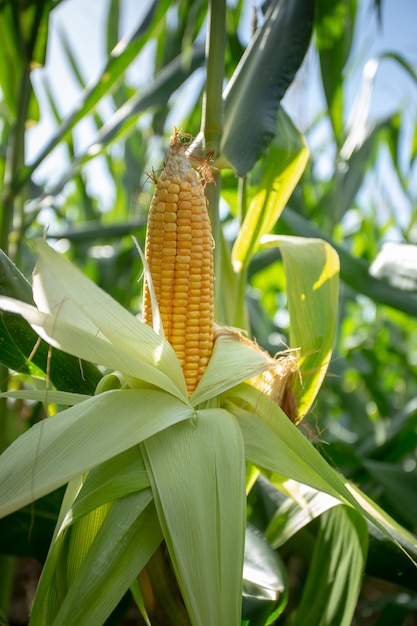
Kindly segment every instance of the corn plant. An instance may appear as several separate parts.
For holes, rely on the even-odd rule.
[[[308,579],[291,624],[351,624],[367,560],[370,537],[384,537],[404,572],[414,568],[416,538],[330,465],[298,426],[314,405],[329,366],[337,328],[340,263],[334,247],[320,237],[291,236],[280,231],[280,216],[309,162],[305,139],[280,104],[309,46],[313,24],[313,3],[307,0],[290,3],[271,2],[249,46],[223,88],[227,6],[222,0],[211,0],[207,16],[206,79],[202,109],[195,108],[200,130],[193,140],[179,121],[172,134],[162,170],[158,162],[146,165],[156,189],[150,205],[144,249],[130,243],[137,267],[143,266],[143,303],[131,313],[40,237],[30,244],[37,259],[30,286],[6,254],[1,257],[2,362],[15,373],[2,397],[5,406],[17,401],[43,403],[49,414],[15,438],[0,456],[0,515],[11,517],[26,507],[36,519],[37,504],[50,494],[63,493],[30,617],[30,624],[104,624],[131,590],[144,624],[250,625],[271,623],[284,613],[288,600],[288,586],[283,566],[273,548],[284,546],[311,520],[319,519]],[[274,356],[257,344],[245,295],[252,261],[267,254],[279,255],[290,323],[287,345]],[[100,127],[98,145],[107,146],[143,109],[163,103],[167,88],[174,89],[204,58],[200,49],[194,46],[162,74],[146,97],[137,93],[111,123]],[[143,32],[157,32],[171,3],[154,3],[136,39],[119,55],[111,56],[105,71],[112,82],[144,45]],[[269,493],[275,509],[261,539],[250,524],[255,499]],[[219,211],[220,192],[229,200],[231,185],[237,200],[238,232],[231,243]],[[10,189],[22,203],[30,169],[16,170]],[[92,109],[104,92],[101,82],[85,94],[84,113]],[[54,140],[59,143],[79,120],[79,110],[62,123]],[[77,175],[89,154],[79,155],[55,191]],[[42,192],[30,206],[43,206],[48,195]],[[178,3],[179,10],[189,9],[188,3]]]

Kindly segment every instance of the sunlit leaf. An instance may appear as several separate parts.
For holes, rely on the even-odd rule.
[[[230,393],[233,404],[229,401],[225,400],[225,406],[238,419],[245,443],[245,452],[247,460],[260,467],[303,483],[337,498],[353,501],[340,476],[327,464],[314,447],[292,423],[279,407],[268,397],[261,392],[246,384],[241,384]]]
[[[50,382],[61,390],[76,391],[80,393],[93,393],[96,386],[102,374],[93,364],[81,361],[56,349],[51,349],[45,342],[40,340],[27,322],[18,315],[12,315],[1,313],[0,334],[2,345],[0,360],[6,366],[20,373],[27,373],[45,378],[48,370]],[[31,286],[11,260],[0,249],[0,295],[11,297],[30,304],[33,303]]]
[[[4,310],[22,315],[45,341],[73,355],[104,366],[114,370],[122,370],[124,375],[132,377],[132,384],[138,385],[142,381],[155,385],[170,392],[175,396],[185,400],[185,396],[173,382],[171,378],[156,367],[148,364],[141,359],[141,353],[134,357],[131,346],[126,351],[116,344],[114,345],[105,339],[100,337],[58,317],[40,311],[34,307],[18,301],[0,297],[0,307]],[[154,333],[154,337],[158,339],[157,348],[152,351],[148,349],[143,351],[147,356],[156,361],[163,350],[163,346],[170,346]],[[139,325],[135,328],[140,332],[145,328],[145,346],[148,333],[153,331],[132,316],[133,323]],[[137,342],[138,348],[141,346],[140,337],[132,330]]]
[[[37,424],[14,441],[0,456],[0,473],[2,477],[0,493],[0,515],[6,515],[49,492],[75,477],[138,443],[144,439],[176,422],[193,417],[193,409],[168,394],[154,390],[136,389],[103,393],[53,416]]]
[[[298,418],[300,419],[305,415],[312,404],[318,392],[330,361],[336,328],[338,307],[338,291],[339,259],[334,249],[324,241],[319,240],[280,236],[266,236],[263,240],[264,245],[277,246],[282,254],[286,278],[288,307],[290,318],[290,347],[300,349],[300,359],[299,363],[301,380],[295,381],[298,406]]]
[[[271,360],[266,354],[255,350],[249,345],[238,340],[237,336],[231,334],[226,327],[223,332],[219,326],[219,334],[216,339],[211,358],[205,371],[190,399],[191,404],[195,406],[217,396],[238,384],[245,381],[262,372],[270,366]]]
[[[276,136],[269,149],[265,159],[262,176],[257,186],[257,191],[252,199],[232,250],[232,260],[235,271],[240,271],[242,267],[246,266],[257,249],[261,237],[270,232],[278,219],[297,183],[306,165],[309,152],[303,137],[283,110],[281,108],[278,113],[278,126]]]
[[[261,468],[298,481],[325,493],[335,497],[343,503],[348,503],[393,541],[412,561],[417,548],[417,539],[384,511],[379,506],[352,484],[348,482],[330,466],[305,437],[292,423],[274,401],[261,392],[246,384],[241,384],[233,390],[233,403],[229,400],[225,400],[225,406],[239,421],[245,444],[246,459]]]
[[[159,518],[177,577],[192,623],[196,626],[215,624],[240,625],[244,534],[245,526],[245,478],[242,435],[235,419],[226,411],[218,409],[205,409],[197,412],[195,421],[173,427],[144,442],[143,446],[146,451],[145,460],[149,473]]]
[[[185,392],[185,381],[179,362],[171,346],[155,334],[150,327],[142,323],[127,311],[123,307],[80,272],[61,255],[57,253],[42,240],[37,240],[36,244],[39,255],[39,259],[34,271],[33,282],[34,299],[40,310],[56,314],[57,323],[62,320],[107,340],[134,356],[168,374],[170,379],[174,380],[181,391]],[[71,343],[70,337],[66,343]],[[113,367],[117,369],[123,370],[119,367]]]
[[[413,317],[417,317],[417,295],[403,291],[390,285],[385,281],[377,279],[370,274],[370,266],[364,259],[355,257],[342,245],[335,242],[322,231],[302,216],[287,208],[281,218],[294,234],[305,237],[320,238],[329,242],[337,252],[340,258],[340,272],[342,280],[357,293],[361,293],[376,302],[387,305],[404,312]]]

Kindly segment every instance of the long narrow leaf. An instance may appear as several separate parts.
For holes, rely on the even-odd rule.
[[[156,366],[176,382],[177,386],[185,393],[184,377],[178,360],[171,346],[160,338],[146,325],[142,323],[79,271],[62,256],[57,253],[42,240],[37,240],[36,245],[39,257],[33,276],[33,287],[34,299],[40,310],[52,313],[61,319],[89,331],[93,334],[106,337],[109,341],[131,353],[137,355],[147,363]]]
[[[225,406],[237,417],[244,437],[246,458],[259,467],[296,480],[337,498],[340,502],[350,504],[396,544],[412,561],[417,549],[417,539],[393,519],[355,486],[349,483],[330,466],[304,436],[290,421],[277,405],[269,398],[249,385],[242,384],[233,390],[237,403],[245,408],[225,402]]]
[[[315,547],[312,561],[300,605],[296,614],[294,626],[303,626],[308,623],[317,626],[350,626],[356,606],[366,558],[368,545],[368,536],[366,523],[359,513],[350,507],[338,506],[331,509],[321,517],[320,531]]]
[[[170,425],[193,417],[195,411],[182,402],[165,393],[144,389],[135,390],[112,391],[101,394],[35,425],[11,444],[0,457],[0,515],[4,516],[45,494],[101,463]]]
[[[308,160],[309,151],[302,135],[295,127],[281,107],[278,113],[278,127],[276,136],[269,149],[265,159],[263,173],[255,194],[250,204],[232,250],[232,260],[235,271],[239,271],[248,264],[252,256],[257,249],[261,237],[270,232],[278,219],[285,205],[299,180]]]
[[[344,498],[347,502],[352,500],[341,479],[324,460],[311,444],[272,400],[249,385],[243,384],[233,389],[233,394],[239,404],[243,403],[243,408],[226,400],[225,407],[238,419],[245,443],[245,451],[247,460],[260,467],[308,485],[339,499]],[[262,419],[256,416],[261,415]]]
[[[205,409],[197,412],[196,422],[175,426],[144,442],[145,456],[159,518],[177,577],[193,626],[240,625],[244,534],[245,530],[245,480],[242,436],[236,420],[224,410]]]
[[[250,170],[266,148],[274,136],[276,127],[276,117],[280,101],[291,82],[302,61],[309,44],[312,29],[314,5],[313,0],[293,0],[289,2],[282,0],[270,1],[263,26],[255,35],[238,65],[224,93],[225,113],[224,130],[221,145],[221,157],[217,165],[231,165],[240,177]]]
[[[36,308],[24,303],[6,298],[0,297],[0,308],[23,316],[43,339],[52,345],[78,357],[109,368],[113,370],[122,371],[124,375],[128,375],[139,381],[144,381],[168,391],[177,397],[185,400],[185,394],[180,391],[169,376],[161,371],[156,367],[150,365],[142,360],[139,350],[144,347],[136,335],[138,357],[132,355],[132,346],[126,351],[117,345],[113,345],[104,338],[99,337],[53,315],[41,312]],[[149,346],[145,345],[143,351],[145,355],[149,355]],[[132,317],[133,322],[145,327],[145,325]],[[153,355],[156,362],[159,353],[155,349]],[[161,340],[160,347],[162,352],[163,345],[169,345]],[[152,332],[148,326],[146,333]],[[142,331],[139,326],[136,330]]]
[[[161,541],[162,536],[150,490],[116,500],[79,569],[64,601],[55,615],[56,609],[50,601],[50,586],[53,581],[54,571],[47,561],[34,602],[30,624],[52,623],[56,626],[71,623],[87,626],[103,623],[113,610]]]

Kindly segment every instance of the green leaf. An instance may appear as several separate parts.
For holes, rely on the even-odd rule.
[[[88,474],[79,493],[76,498],[65,520],[66,524],[73,523],[90,512],[106,503],[142,490],[150,486],[149,480],[140,450],[137,446],[135,446],[113,457],[91,470]]]
[[[413,317],[417,317],[417,294],[409,293],[392,286],[385,281],[373,277],[370,273],[370,265],[363,259],[352,256],[344,246],[336,243],[323,232],[303,217],[286,207],[281,219],[291,230],[296,235],[308,237],[318,237],[329,242],[339,255],[341,267],[340,272],[342,280],[357,293],[362,293],[376,302],[387,305],[404,312]]]
[[[166,393],[152,390],[137,389],[112,391],[101,394],[53,416],[37,424],[14,441],[0,456],[0,472],[2,479],[0,490],[0,515],[4,516],[49,492],[106,460],[135,445],[144,439],[176,422],[193,418],[193,409]]]
[[[273,491],[272,501],[278,506],[265,531],[265,536],[274,548],[282,546],[293,536],[332,507],[340,503],[335,498],[294,481],[289,481],[273,474],[267,484],[271,481],[278,491]],[[412,589],[417,585],[417,567],[410,557],[417,559],[417,544],[410,542],[410,537],[408,533],[395,533],[395,537],[405,550],[400,549],[392,540],[371,522],[367,521],[370,542],[366,567],[366,573],[371,576],[375,576],[393,583],[402,585]],[[274,488],[270,484],[269,493]],[[282,494],[287,494],[286,499]]]
[[[243,591],[242,620],[247,622],[252,626],[263,626],[278,618],[286,606],[288,598],[288,582],[285,568],[277,552],[273,551],[263,536],[249,525],[246,530],[244,567],[243,572]]]
[[[357,0],[317,0],[316,5],[316,18],[315,22],[316,38],[316,45],[319,52],[322,80],[330,117],[336,141],[340,147],[343,142],[343,71],[350,52],[353,38],[357,4]]]
[[[51,382],[59,389],[92,394],[102,375],[100,371],[92,364],[51,348],[42,340],[37,347],[39,338],[26,321],[17,315],[2,313],[0,322],[1,362],[15,371],[45,377],[48,370]],[[0,294],[28,303],[33,303],[31,286],[11,260],[0,249]]]
[[[57,543],[53,544],[42,575],[33,606],[30,624],[53,624],[57,626],[72,623],[87,626],[94,624],[102,624],[111,613],[161,541],[162,536],[150,490],[146,490],[115,501],[94,539],[84,559],[80,565],[62,603],[57,607],[58,588],[55,576],[55,563],[60,567],[66,568],[66,545],[71,544],[72,527],[67,531],[64,542],[60,534]],[[74,542],[74,549],[80,547]]]
[[[341,477],[327,464],[314,447],[294,425],[273,400],[261,392],[247,384],[241,384],[230,393],[230,399],[225,400],[224,406],[238,419],[245,444],[245,453],[246,459],[258,467],[274,472],[280,475],[303,483],[333,496],[339,500],[342,498],[352,503],[352,497],[344,485]]]
[[[365,521],[359,513],[347,506],[337,506],[322,515],[320,519],[320,531],[315,545],[313,557],[303,595],[294,622],[294,626],[303,626],[308,623],[317,626],[350,626],[356,606],[361,583],[368,545],[368,535]]]
[[[272,359],[266,354],[253,348],[252,346],[239,341],[238,337],[231,334],[227,327],[223,332],[220,326],[210,360],[203,375],[189,401],[194,407],[217,396],[238,384],[261,373],[271,366]]]
[[[294,425],[272,399],[248,384],[242,384],[233,390],[234,398],[225,401],[225,406],[239,421],[245,444],[245,458],[258,467],[302,483],[335,497],[343,503],[348,503],[352,506],[387,536],[413,561],[417,548],[417,539],[351,483],[349,483],[327,463],[314,447]]]
[[[291,120],[281,107],[278,113],[278,126],[276,135],[269,149],[265,159],[261,179],[257,185],[257,190],[250,204],[232,250],[232,260],[235,271],[239,271],[249,263],[251,258],[258,248],[260,238],[271,231],[279,217],[302,174],[307,163],[309,152],[303,137],[293,124]]]
[[[248,172],[263,153],[276,133],[276,117],[280,102],[286,90],[292,81],[303,59],[309,44],[312,28],[314,5],[313,0],[293,0],[289,2],[276,0],[269,3],[263,26],[256,33],[240,61],[224,93],[224,127],[220,150],[220,159],[214,164],[220,167],[232,167],[240,177]]]
[[[175,573],[192,623],[196,626],[240,625],[245,522],[245,475],[242,436],[236,421],[228,412],[220,409],[204,409],[198,411],[195,421],[177,425],[145,441],[143,447],[159,519],[172,561]]]
[[[302,419],[311,406],[321,385],[330,361],[335,334],[338,310],[339,260],[335,251],[329,244],[320,240],[281,236],[266,236],[263,240],[264,245],[279,247],[283,259],[286,278],[288,307],[290,318],[290,344],[292,348],[300,348],[300,359],[299,364],[301,379],[295,381],[295,393],[298,403],[298,418]]]
[[[278,477],[272,476],[271,481],[275,487],[290,495],[277,510],[270,521],[265,531],[265,536],[273,547],[277,548],[283,545],[300,530],[331,508],[339,504],[339,500],[329,495],[311,488],[306,485],[292,481],[283,481],[278,485]]]

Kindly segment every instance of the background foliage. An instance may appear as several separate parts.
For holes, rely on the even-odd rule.
[[[324,238],[340,252],[342,284],[337,342],[329,374],[304,429],[325,457],[410,531],[416,532],[417,356],[417,282],[415,161],[417,153],[417,110],[406,103],[382,119],[371,119],[368,108],[379,63],[395,62],[416,86],[416,71],[407,56],[388,50],[366,64],[352,44],[361,24],[358,16],[372,13],[384,23],[384,3],[350,0],[319,0],[316,4],[314,39],[295,86],[302,95],[303,73],[320,66],[320,112],[303,130],[310,153],[309,164],[274,228],[275,233]],[[60,1],[2,3],[0,11],[0,27],[3,50],[0,59],[1,117],[0,175],[2,182],[0,225],[0,247],[29,278],[34,261],[29,243],[48,226],[48,237],[106,291],[131,310],[137,310],[140,299],[140,263],[130,237],[133,233],[143,244],[147,209],[152,191],[148,171],[160,166],[173,122],[195,136],[200,130],[203,77],[206,1],[151,2],[129,37],[118,42],[123,2],[109,1],[103,32],[105,64],[99,77],[86,81],[71,38],[61,34],[61,44],[80,94],[76,107],[63,113],[56,93],[60,86],[48,82],[40,69],[46,60],[50,18]],[[337,524],[348,524],[343,506],[334,520],[329,512],[312,522],[267,482],[259,479],[250,497],[250,522],[267,537],[282,562],[275,566],[288,572],[280,577],[279,602],[261,609],[251,606],[249,591],[246,607],[249,624],[289,624],[296,609],[295,624],[341,624],[337,612],[328,617],[311,600],[313,579],[323,566],[329,544],[341,563],[346,549],[363,551],[363,546],[337,546]],[[417,569],[372,531],[362,589],[355,611],[354,624],[414,624],[417,611]],[[278,251],[271,249],[243,258],[245,298],[251,332],[272,354],[289,342],[283,274]],[[17,556],[29,556],[44,561],[62,493],[57,492],[0,522],[2,608],[7,606]],[[257,107],[241,84],[232,87],[242,91],[237,128],[225,128],[223,152],[237,167],[240,182],[230,170],[221,170],[221,223],[226,237],[222,245],[229,249],[237,233],[242,194],[250,201],[267,170],[265,163],[246,163],[242,156],[246,129],[250,139],[251,107]],[[22,430],[39,419],[41,406],[1,401],[0,446],[5,448]],[[245,50],[244,37],[238,27],[245,16],[246,4],[240,0],[227,8],[226,80],[230,78]],[[44,139],[34,162],[26,157],[30,128],[49,111],[56,128]],[[229,267],[221,267],[222,304],[217,319],[243,325],[235,313],[235,295],[227,288]],[[293,122],[281,110],[272,150],[283,158],[297,135],[288,129]],[[111,193],[107,203],[96,193],[90,179],[94,161],[104,170]],[[145,60],[148,79],[138,88],[129,78],[128,70],[137,58]],[[38,175],[38,169],[51,159],[63,164],[53,182]],[[360,62],[366,69],[356,86],[355,106],[350,95],[352,70]],[[228,134],[241,134],[243,144],[237,154],[227,147]],[[33,366],[45,372],[47,354],[40,349]],[[47,102],[31,89],[36,80],[42,80]],[[91,139],[88,145],[80,141],[80,131],[87,122]],[[32,337],[20,337],[22,354],[33,344]],[[7,367],[1,367],[0,381],[7,388],[9,377]],[[13,367],[23,375],[38,374],[21,364]],[[52,354],[52,367],[59,368],[60,354]],[[295,88],[283,108],[298,96]],[[89,373],[93,386],[98,374],[92,369]],[[295,23],[303,24],[303,15],[295,15]],[[68,380],[67,391],[79,384]],[[389,248],[389,240],[404,245]]]

